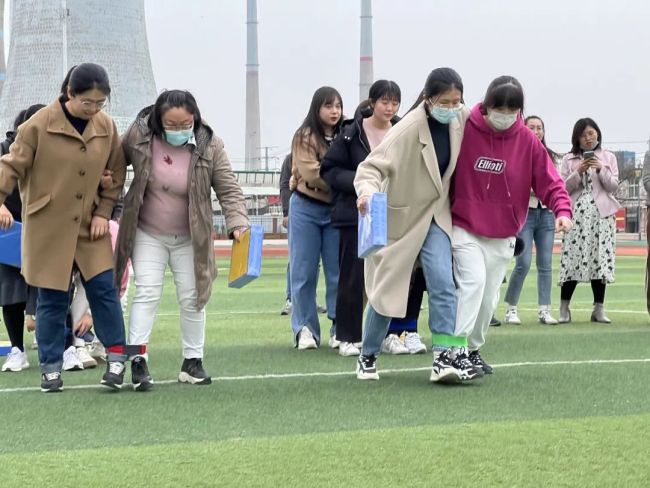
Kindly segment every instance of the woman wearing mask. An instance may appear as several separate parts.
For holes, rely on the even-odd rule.
[[[2,371],[18,372],[30,367],[25,350],[23,337],[24,333],[25,315],[35,316],[37,290],[27,284],[19,269],[5,264],[0,264],[0,302],[3,318],[12,348],[2,366]],[[22,222],[22,204],[18,187],[16,186],[13,191],[6,199],[4,204],[0,206],[0,228],[7,230],[11,228],[15,222]],[[19,113],[14,122],[14,129],[6,133],[6,138],[1,144],[2,155],[9,153],[9,148],[15,139],[18,127],[45,105],[33,105]]]
[[[122,138],[127,164],[133,164],[134,178],[125,199],[118,237],[116,256],[116,278],[121,279],[130,257],[133,267],[136,287],[129,318],[129,344],[141,346],[139,352],[132,360],[132,380],[135,391],[144,391],[152,388],[153,380],[149,372],[147,348],[162,291],[166,267],[170,266],[175,282],[180,311],[180,324],[183,348],[183,359],[178,381],[194,384],[211,384],[211,379],[203,367],[205,332],[205,307],[210,297],[213,280],[216,276],[212,235],[213,228],[211,190],[215,192],[223,209],[229,234],[237,240],[249,225],[243,193],[233,173],[222,142],[202,119],[195,99],[188,91],[170,90],[161,93],[154,105],[143,109]]]
[[[321,175],[330,187],[333,202],[332,217],[332,225],[339,229],[340,236],[339,251],[339,277],[336,301],[337,320],[336,327],[336,339],[340,341],[339,352],[340,356],[357,356],[361,353],[356,345],[361,342],[364,297],[363,260],[358,257],[358,216],[354,183],[357,167],[380,142],[398,119],[396,115],[401,101],[401,92],[399,86],[394,82],[386,80],[378,80],[369,88],[369,99],[361,103],[355,114],[354,119],[344,122],[340,134],[332,144],[321,164]]]
[[[369,197],[376,192],[386,192],[388,201],[387,218],[388,245],[365,260],[365,283],[368,301],[362,351],[357,363],[357,379],[379,379],[376,363],[392,317],[406,316],[409,286],[414,265],[419,256],[429,293],[429,326],[433,336],[434,359],[430,380],[434,382],[456,382],[462,379],[472,379],[481,375],[463,354],[457,354],[452,357],[451,350],[459,344],[454,332],[456,302],[452,268],[449,190],[463,133],[467,111],[462,106],[463,86],[460,76],[452,68],[439,68],[432,71],[427,78],[421,97],[415,105],[358,167],[354,183],[358,196],[357,205],[360,212],[365,214]]]
[[[529,200],[528,213],[524,227],[518,237],[523,240],[524,250],[517,258],[515,267],[510,278],[505,298],[506,308],[505,323],[517,325],[521,324],[517,311],[517,307],[524,282],[531,265],[533,242],[536,250],[537,282],[538,300],[538,319],[540,323],[547,325],[554,325],[559,322],[550,314],[552,270],[552,255],[555,232],[555,220],[552,212],[542,204],[532,191]],[[559,156],[546,145],[544,124],[541,118],[537,116],[527,116],[524,123],[541,142],[558,170]]]
[[[320,176],[321,161],[339,131],[342,120],[342,100],[338,91],[330,87],[321,87],[314,93],[308,113],[301,126],[295,133],[292,144],[292,188],[296,188],[291,196],[289,210],[289,247],[292,306],[291,322],[295,347],[301,350],[317,348],[322,341],[316,301],[316,292],[320,260],[322,259],[326,285],[326,305],[328,317],[334,322],[330,331],[330,345],[336,348],[336,300],[339,271],[338,257],[339,231],[333,227],[331,219],[331,195],[329,186]]]
[[[614,282],[615,274],[615,213],[620,207],[614,195],[618,187],[618,166],[614,154],[602,148],[602,134],[597,124],[590,118],[578,119],[574,127],[572,137],[572,150],[562,158],[561,173],[566,182],[566,187],[571,196],[575,218],[575,226],[563,239],[560,265],[559,282],[561,286],[560,323],[571,323],[570,301],[578,282],[590,282],[593,294],[593,311],[591,315],[591,322],[611,323],[604,310],[604,303],[606,284]]]
[[[512,76],[501,76],[492,81],[487,90],[484,100],[473,108],[466,126],[455,175],[452,206],[454,274],[458,289],[458,313],[456,321],[456,334],[468,340],[469,360],[488,375],[493,369],[484,362],[480,354],[491,318],[498,302],[499,289],[515,250],[516,236],[525,224],[531,188],[544,205],[548,206],[555,216],[555,231],[568,231],[571,227],[571,203],[563,183],[544,145],[524,124],[521,114],[524,106],[524,94],[520,83]]]
[[[8,154],[0,158],[0,203],[4,202],[19,181],[24,208],[22,263],[22,272],[28,284],[39,288],[37,309],[38,325],[36,332],[41,370],[41,388],[45,393],[62,390],[61,370],[64,348],[66,316],[69,306],[69,292],[73,270],[78,268],[93,313],[96,332],[108,352],[106,372],[101,381],[102,385],[118,390],[123,384],[125,354],[124,326],[117,289],[113,283],[113,262],[108,222],[124,182],[126,171],[123,153],[114,121],[102,111],[111,93],[108,75],[100,65],[84,63],[70,69],[64,81],[59,98],[38,112],[21,126]],[[114,185],[107,189],[98,189],[104,170],[112,171]]]

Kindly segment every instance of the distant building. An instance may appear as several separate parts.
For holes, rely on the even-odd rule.
[[[120,131],[124,131],[141,108],[154,102],[156,91],[148,47],[144,13],[144,0],[11,0],[10,17],[10,45],[5,79],[0,94],[0,132],[9,129],[17,113],[29,105],[37,103],[50,103],[58,96],[63,77],[71,66],[85,62],[94,62],[106,68],[111,82],[112,93],[110,102],[106,110],[115,120]]]

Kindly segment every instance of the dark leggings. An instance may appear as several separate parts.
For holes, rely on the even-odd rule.
[[[8,334],[12,347],[16,347],[24,352],[24,344],[23,339],[26,302],[18,303],[17,304],[5,305],[2,308],[3,319],[5,323]]]
[[[604,304],[604,302],[606,287],[606,283],[601,280],[591,280],[591,286],[593,294],[593,299],[594,303]],[[565,281],[561,287],[561,300],[570,301],[575,290],[578,282],[576,281]]]

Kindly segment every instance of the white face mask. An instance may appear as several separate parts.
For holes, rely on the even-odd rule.
[[[504,114],[497,112],[493,110],[488,110],[487,118],[490,123],[496,130],[500,131],[504,131],[511,127],[517,120],[518,112],[510,114]]]

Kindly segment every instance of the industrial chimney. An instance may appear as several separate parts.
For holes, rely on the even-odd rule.
[[[372,15],[371,0],[361,0],[360,35],[360,79],[359,83],[360,93],[360,102],[368,98],[369,89],[373,82],[373,62],[372,39]]]
[[[245,139],[245,169],[248,171],[261,169],[261,156],[259,92],[259,75],[257,29],[258,22],[257,17],[257,0],[247,0],[247,53],[246,76],[246,116]]]

